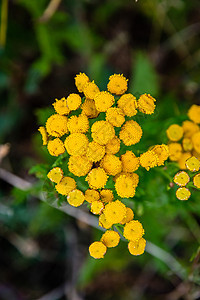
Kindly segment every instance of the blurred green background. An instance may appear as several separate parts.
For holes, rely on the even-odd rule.
[[[110,249],[104,260],[95,260],[88,255],[88,245],[102,234],[99,231],[39,200],[38,195],[42,189],[45,166],[52,164],[53,160],[41,146],[41,138],[37,130],[51,112],[50,107],[55,98],[60,98],[76,91],[74,83],[75,74],[85,72],[101,89],[105,89],[110,75],[114,73],[123,73],[129,80],[129,91],[136,95],[147,92],[157,99],[157,107],[154,115],[144,119],[141,124],[144,131],[143,142],[138,145],[143,150],[157,143],[167,143],[165,132],[168,126],[174,122],[180,123],[185,119],[187,110],[193,103],[200,104],[200,89],[199,85],[200,73],[200,4],[199,0],[105,0],[1,0],[0,75],[0,241],[0,300],[30,300],[34,299],[47,300],[79,300],[164,299],[168,300],[183,299],[189,300],[200,299],[199,245],[200,241],[200,197],[198,192],[193,191],[192,196],[188,202],[178,201],[175,197],[175,189],[168,186],[178,167],[169,164],[167,173],[163,168],[148,171],[140,177],[139,192],[132,206],[138,219],[143,223],[146,232],[145,237],[149,242],[146,253],[138,257],[131,256],[123,242],[115,249]],[[26,191],[26,182],[20,181],[20,177],[34,185]],[[37,164],[41,164],[36,168],[30,174],[29,170]],[[18,176],[13,178],[10,173]]]

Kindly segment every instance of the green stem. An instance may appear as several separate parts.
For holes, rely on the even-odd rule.
[[[8,17],[8,0],[2,0],[1,13],[1,21],[0,38],[0,47],[1,45],[4,49],[6,42],[7,25]]]

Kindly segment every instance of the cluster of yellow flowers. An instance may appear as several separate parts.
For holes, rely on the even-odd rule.
[[[190,176],[189,176],[187,172],[183,171],[178,172],[174,177],[174,181],[179,187],[176,192],[176,197],[180,200],[188,200],[191,195],[191,194],[190,190],[186,187],[189,183],[191,178],[192,178],[193,185],[191,185],[197,189],[200,189],[200,173],[196,173],[200,170],[200,160],[194,156],[193,156],[186,160],[186,161],[185,165],[187,170],[191,171],[192,172]]]
[[[118,225],[123,230],[123,237],[129,241],[128,248],[131,254],[138,255],[144,252],[146,242],[143,237],[144,231],[142,224],[138,220],[133,220],[134,214],[131,208],[125,206],[122,199],[134,197],[139,180],[139,176],[135,172],[140,166],[148,170],[156,166],[161,166],[168,157],[168,145],[156,145],[138,157],[134,153],[129,147],[139,142],[143,133],[142,128],[133,118],[139,111],[144,114],[152,114],[155,109],[155,99],[148,94],[141,95],[138,100],[130,93],[126,93],[128,80],[123,75],[117,74],[110,76],[106,91],[100,91],[97,85],[83,72],[75,76],[75,84],[79,92],[83,93],[83,97],[74,93],[52,103],[56,113],[49,117],[44,128],[42,125],[39,129],[44,143],[52,156],[59,156],[66,151],[68,155],[67,168],[67,176],[64,175],[63,168],[55,167],[48,172],[48,178],[55,183],[55,188],[58,193],[65,196],[69,204],[76,207],[81,206],[85,200],[89,204],[91,212],[99,216],[99,225],[107,230],[102,236],[101,240],[91,244],[89,248],[90,255],[96,258],[102,258],[106,252],[107,248],[117,246],[121,237],[116,229]],[[87,190],[77,189],[78,178],[84,176]],[[113,185],[112,190],[109,185],[111,181]]]
[[[168,128],[166,132],[169,139],[169,159],[172,161],[178,162],[180,169],[186,169],[185,161],[192,156],[200,158],[200,125],[199,127],[200,121],[200,106],[196,105],[192,105],[188,111],[188,116],[190,120],[184,121],[181,126],[177,124],[173,124]]]

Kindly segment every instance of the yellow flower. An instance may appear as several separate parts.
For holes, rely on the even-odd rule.
[[[121,74],[114,74],[109,77],[109,82],[107,86],[108,91],[112,93],[117,95],[121,95],[127,91],[127,82],[128,80]]]
[[[99,214],[103,211],[104,205],[102,201],[96,200],[98,201],[93,201],[91,204],[91,212],[94,214]]]
[[[190,180],[190,179],[189,175],[185,172],[183,171],[181,171],[177,173],[174,177],[174,181],[177,185],[182,186],[186,186]]]
[[[93,80],[92,82],[88,82],[84,87],[84,90],[83,90],[85,97],[92,100],[94,99],[96,94],[100,92],[99,88],[98,87],[94,82]]]
[[[126,214],[126,207],[121,201],[117,200],[112,202],[111,202],[106,205],[103,211],[104,214],[107,221],[113,224],[116,224],[121,222],[125,216]]]
[[[122,167],[124,172],[132,172],[136,171],[139,167],[140,165],[139,158],[135,156],[135,154],[131,151],[126,151],[126,153],[122,155],[121,154]]]
[[[184,151],[191,151],[193,149],[193,145],[191,139],[189,138],[183,138],[182,143],[182,144]]]
[[[176,197],[180,200],[188,200],[191,194],[188,188],[184,187],[181,187],[177,189],[176,193]]]
[[[162,145],[158,145],[154,146],[151,150],[156,154],[158,158],[158,162],[157,165],[159,166],[164,165],[164,162],[168,159],[169,155],[169,149],[167,145],[163,144]]]
[[[196,104],[192,105],[188,111],[188,115],[190,119],[191,120],[196,123],[199,124],[200,124],[200,106],[198,105],[194,105]]]
[[[50,154],[50,155],[54,156],[58,156],[64,153],[65,152],[65,148],[63,142],[58,138],[53,139],[55,140],[50,140],[47,145],[47,148]]]
[[[131,241],[128,243],[128,247],[129,251],[132,255],[140,255],[144,253],[146,245],[146,240],[143,238],[141,238],[137,241]]]
[[[66,137],[64,144],[67,151],[70,155],[76,155],[74,156],[83,155],[85,154],[89,143],[88,139],[84,134],[80,133],[73,133]]]
[[[190,157],[190,158],[186,160],[186,165],[187,169],[188,169],[193,172],[199,171],[200,167],[200,161],[195,157],[194,156]]]
[[[96,108],[94,100],[89,99],[85,99],[85,100],[81,107],[82,111],[82,113],[83,113],[89,118],[95,118],[99,115],[99,111]]]
[[[135,195],[135,188],[134,183],[131,177],[126,175],[121,175],[116,179],[115,188],[116,190],[118,195],[123,198],[127,198],[132,197]]]
[[[108,175],[112,175],[114,176],[119,173],[121,172],[122,168],[122,163],[118,157],[112,154],[106,154],[101,161],[100,166],[105,170]]]
[[[200,173],[196,174],[193,178],[193,182],[196,187],[200,189]]]
[[[89,81],[89,77],[84,73],[79,73],[81,74],[77,74],[75,78],[75,84],[79,92],[83,92],[85,86]]]
[[[101,201],[105,202],[103,203],[108,203],[113,201],[114,198],[113,193],[111,190],[107,189],[102,189],[100,192]]]
[[[200,131],[198,132],[197,132],[194,134],[193,135],[191,139],[192,139],[193,146],[195,151],[198,153],[200,153]]]
[[[96,107],[99,112],[105,112],[115,103],[115,99],[113,95],[108,92],[104,91],[97,93],[94,98],[95,104]]]
[[[90,187],[90,188],[97,189],[104,188],[105,184],[106,186],[107,179],[108,177],[103,169],[99,167],[100,168],[95,168],[90,171],[86,178],[86,182],[87,180]]]
[[[184,169],[182,170],[186,169],[186,160],[191,157],[191,153],[189,152],[184,152],[183,154],[182,152],[180,159],[179,158],[178,162],[180,169]]]
[[[83,203],[85,199],[83,192],[77,189],[73,189],[75,190],[70,191],[67,197],[67,199],[68,203],[72,206],[77,207],[83,204]]]
[[[129,173],[128,176],[130,176],[133,182],[134,187],[136,188],[138,186],[139,180],[139,175],[135,173]]]
[[[183,136],[183,128],[180,126],[176,124],[171,124],[173,125],[170,125],[166,132],[169,139],[174,142],[179,141]]]
[[[121,224],[129,223],[134,217],[134,214],[131,208],[127,207],[126,208],[126,214],[124,218],[121,222]]]
[[[60,137],[67,133],[68,133],[67,124],[67,118],[68,117],[57,114],[53,114],[55,115],[50,116],[47,121],[46,124],[46,129],[49,134],[50,135],[56,137]]]
[[[62,115],[68,115],[70,112],[70,110],[68,106],[67,107],[67,102],[65,97],[61,98],[60,100],[56,99],[55,100],[57,101],[52,104],[54,108],[57,113],[57,114]]]
[[[59,193],[63,195],[68,195],[69,193],[70,192],[76,188],[76,183],[74,179],[70,177],[63,177],[61,181],[55,186],[55,188],[57,191]]]
[[[138,241],[144,234],[144,230],[142,224],[137,220],[133,220],[128,223],[125,224],[124,228],[124,232],[123,234],[126,239],[132,241]]]
[[[94,242],[89,246],[89,250],[90,256],[91,256],[96,259],[98,259],[103,258],[107,250],[107,247],[101,242]]]
[[[114,127],[108,122],[103,120],[101,121],[97,121],[92,125],[91,130],[93,140],[100,144],[100,145],[104,145],[108,143],[113,137],[114,139],[115,133]]]
[[[121,125],[125,122],[125,118],[123,112],[120,108],[112,107],[111,107],[107,110],[106,115],[106,121],[107,121],[113,125],[113,126],[117,127],[121,127]]]
[[[142,130],[140,126],[136,121],[131,120],[129,121],[128,121],[123,125],[119,134],[119,137],[123,142],[126,146],[130,146],[135,144],[139,142],[142,136]]]
[[[86,156],[87,154],[88,159],[94,162],[100,161],[103,157],[105,154],[105,146],[101,145],[94,141],[93,141],[91,142],[90,142],[88,146]]]
[[[106,153],[111,154],[116,154],[120,149],[120,140],[117,136],[113,136],[115,137],[109,141],[105,146]]]
[[[131,95],[133,94],[128,93],[121,96],[119,100],[117,102],[118,107],[121,109],[126,116],[131,117],[135,116],[137,113],[137,102],[135,96]]]
[[[42,136],[43,145],[47,145],[48,141],[48,137],[47,132],[44,126],[40,126],[38,130],[41,134]]]
[[[63,170],[61,168],[57,167],[56,167],[52,169],[51,169],[47,175],[47,176],[52,182],[59,183],[63,177]]]
[[[105,246],[109,248],[111,247],[115,247],[119,244],[120,238],[119,234],[115,231],[111,230],[106,231],[103,235],[102,234],[101,240]]]
[[[138,101],[138,108],[142,113],[149,114],[153,114],[156,106],[155,106],[154,102],[157,101],[149,94],[144,93],[146,94],[141,95]]]
[[[102,213],[99,217],[99,226],[104,227],[102,228],[109,229],[113,224],[112,223],[107,221],[104,214]]]
[[[192,138],[190,137],[195,133],[199,131],[199,126],[193,122],[188,120],[187,120],[182,123],[182,127],[184,132],[184,137],[188,138]]]
[[[155,152],[151,150],[148,150],[148,151],[140,155],[140,162],[141,166],[145,168],[148,172],[149,170],[149,169],[154,167],[158,165],[158,161],[159,161],[157,154],[155,154]]]
[[[78,109],[82,102],[81,98],[79,94],[77,94],[73,93],[69,95],[66,100],[68,108],[71,110],[75,110]]]
[[[93,201],[98,201],[100,199],[100,195],[98,191],[90,189],[87,189],[85,192],[85,200],[90,203],[95,202]]]
[[[80,114],[82,115],[76,116],[71,116],[68,120],[68,124],[67,124],[69,132],[72,133],[78,132],[81,133],[86,133],[88,131],[89,127],[89,123],[88,119],[86,115]]]
[[[81,177],[79,176],[84,176],[91,170],[92,166],[92,162],[88,160],[89,159],[85,156],[75,156],[71,155],[69,159],[68,164],[69,171],[75,175],[76,176]]]
[[[182,154],[182,148],[180,144],[178,143],[171,143],[168,145],[169,149],[169,157],[171,161],[178,161],[180,158]]]

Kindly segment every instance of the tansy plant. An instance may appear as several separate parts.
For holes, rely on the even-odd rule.
[[[132,255],[141,255],[144,251],[146,242],[143,237],[144,231],[142,224],[134,218],[134,211],[123,203],[128,199],[133,200],[139,181],[139,177],[136,171],[140,168],[148,169],[163,165],[168,156],[168,146],[163,144],[154,146],[137,157],[134,152],[134,145],[140,142],[143,132],[139,123],[134,120],[137,113],[149,115],[154,113],[156,100],[150,94],[143,94],[138,99],[132,94],[127,92],[127,80],[123,75],[117,74],[110,76],[106,91],[100,91],[97,85],[83,72],[75,76],[75,84],[81,96],[77,93],[72,93],[68,97],[57,100],[52,104],[56,112],[48,118],[45,127],[41,126],[39,130],[43,140],[43,145],[47,146],[50,155],[55,156],[56,160],[47,176],[54,186],[57,193],[57,197],[73,206],[77,207],[86,203],[92,213],[99,216],[99,225],[106,230],[99,241],[93,242],[89,248],[90,255],[95,258],[103,258],[108,248],[117,246],[121,236],[128,241],[128,249]]]

